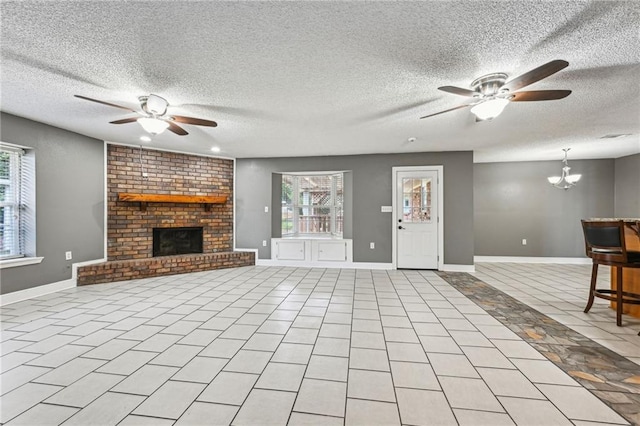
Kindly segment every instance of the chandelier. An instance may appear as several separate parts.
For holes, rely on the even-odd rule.
[[[570,174],[570,169],[571,169],[568,165],[567,154],[570,148],[565,148],[567,149],[563,149],[564,153],[564,158],[562,161],[563,164],[561,176],[551,176],[547,178],[550,184],[557,188],[566,190],[576,185],[576,183],[581,179],[581,174]]]

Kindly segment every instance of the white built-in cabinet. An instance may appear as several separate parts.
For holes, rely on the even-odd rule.
[[[352,239],[310,239],[288,238],[276,238],[271,240],[271,257],[273,260],[290,261],[298,261],[307,263],[332,262],[352,262]]]

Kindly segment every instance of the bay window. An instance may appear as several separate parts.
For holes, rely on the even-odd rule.
[[[324,236],[343,237],[343,224],[344,180],[343,173],[316,173],[312,174],[282,174],[282,236]]]

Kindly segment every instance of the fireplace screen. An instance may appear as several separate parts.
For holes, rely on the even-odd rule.
[[[182,227],[178,228],[153,228],[153,257],[162,256],[203,252],[203,227]]]

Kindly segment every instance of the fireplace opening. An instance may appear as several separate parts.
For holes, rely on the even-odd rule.
[[[203,227],[176,227],[172,228],[153,228],[153,257],[194,253],[203,253]]]

